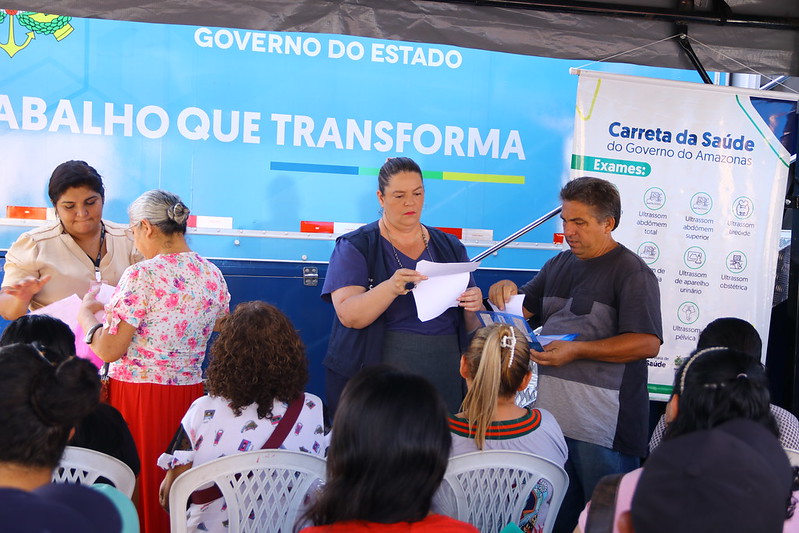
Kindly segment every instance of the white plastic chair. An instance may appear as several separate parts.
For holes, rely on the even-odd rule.
[[[136,480],[133,472],[125,463],[114,457],[97,451],[79,447],[67,446],[58,467],[53,471],[53,482],[60,483],[73,483],[87,485],[91,485],[100,477],[106,478],[121,492],[130,498],[132,496]]]
[[[518,451],[488,450],[451,457],[441,486],[434,498],[433,507],[435,511],[472,524],[484,533],[497,533],[511,522],[518,524],[528,499],[540,480],[548,481],[552,488],[552,493],[543,527],[543,533],[551,532],[569,482],[568,476],[562,467],[549,460],[533,454]],[[539,510],[547,503],[542,500]]]
[[[176,478],[170,490],[169,499],[171,533],[183,533],[187,531],[186,511],[191,493],[212,481],[219,487],[227,506],[230,533],[260,533],[275,532],[290,533],[294,531],[296,522],[301,515],[306,496],[309,492],[326,479],[326,463],[324,459],[304,452],[281,450],[259,450],[231,455],[189,469]]]
[[[789,459],[791,466],[799,466],[799,450],[788,448],[784,448]]]

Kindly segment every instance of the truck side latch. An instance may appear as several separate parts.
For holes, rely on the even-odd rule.
[[[303,267],[303,282],[304,286],[318,286],[318,267]]]

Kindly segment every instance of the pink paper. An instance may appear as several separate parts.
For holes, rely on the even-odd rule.
[[[33,314],[45,314],[61,320],[67,324],[75,335],[75,346],[76,356],[89,360],[99,368],[105,363],[92,351],[91,347],[84,342],[85,333],[79,324],[77,318],[82,300],[75,293],[68,297],[33,311],[30,312]],[[103,303],[108,303],[114,287],[104,284],[100,288],[97,299]],[[100,310],[95,315],[99,322],[103,322],[104,318],[104,311]]]

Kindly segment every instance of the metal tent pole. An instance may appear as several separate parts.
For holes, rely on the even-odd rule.
[[[514,233],[504,239],[471,259],[472,262],[476,262],[480,261],[513,241],[557,215],[561,212],[562,207],[558,205],[558,207],[549,212],[526,226],[518,230]]]

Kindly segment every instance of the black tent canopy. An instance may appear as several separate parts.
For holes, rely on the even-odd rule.
[[[56,2],[10,0],[5,7],[24,10],[92,18],[275,31],[326,33],[452,45],[522,54],[568,59],[603,60],[613,56],[613,61],[672,68],[694,68],[687,55],[680,49],[678,34],[687,35],[699,61],[709,70],[774,75],[799,76],[799,0],[616,0],[611,2],[552,0],[336,0],[63,0]]]

